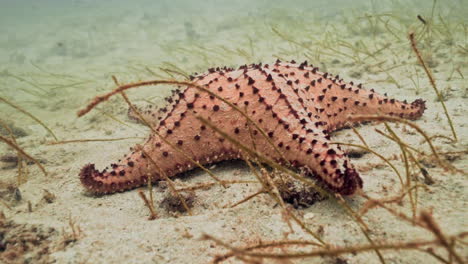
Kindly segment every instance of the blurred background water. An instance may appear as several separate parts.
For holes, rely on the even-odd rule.
[[[352,22],[366,24],[365,16],[376,14],[390,14],[385,20],[392,20],[392,16],[409,27],[413,23],[419,23],[416,19],[416,15],[430,16],[434,1],[373,1],[369,0],[347,1],[342,0],[290,1],[251,1],[243,0],[235,1],[219,0],[197,1],[184,0],[166,1],[128,1],[118,0],[102,1],[68,0],[18,1],[0,0],[0,61],[5,68],[10,64],[22,65],[30,62],[63,66],[68,69],[74,63],[111,64],[144,59],[155,63],[174,58],[176,48],[215,48],[219,45],[248,50],[251,44],[256,52],[250,60],[257,61],[267,54],[274,56],[283,45],[271,28],[275,26],[298,39],[308,39],[313,42],[321,38],[316,33],[334,32],[334,27]],[[466,22],[466,2],[462,0],[447,0],[436,2],[438,12],[448,20]],[[202,64],[192,61],[193,64]]]
[[[124,82],[158,78],[186,78],[189,73],[205,71],[209,67],[225,65],[235,67],[246,63],[269,62],[277,59],[302,61],[306,60],[327,70],[341,74],[351,80],[370,81],[379,85],[416,90],[418,95],[419,80],[411,79],[415,70],[414,64],[407,64],[409,59],[415,61],[407,37],[408,32],[415,31],[430,65],[443,67],[436,70],[457,79],[466,72],[467,2],[463,0],[430,1],[426,0],[406,1],[402,0],[386,1],[366,0],[348,1],[340,0],[292,1],[240,0],[236,1],[220,0],[194,1],[187,0],[155,1],[143,0],[133,1],[115,0],[103,1],[69,0],[18,1],[0,0],[0,95],[34,112],[41,118],[50,122],[73,120],[75,111],[96,94],[113,87],[110,75],[115,75]],[[3,120],[17,115],[17,110],[0,103]],[[17,118],[24,122],[23,126],[35,126],[33,121],[22,116]],[[165,89],[151,92],[158,98],[168,93]],[[406,67],[403,72],[392,73],[393,69],[399,70]],[[39,129],[39,136],[48,134]]]

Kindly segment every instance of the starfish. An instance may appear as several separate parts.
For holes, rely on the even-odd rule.
[[[193,83],[202,86],[243,110],[267,134],[268,140],[257,129],[253,128],[243,115],[221,100],[194,87],[186,87],[182,90],[176,90],[168,100],[169,106],[160,109],[146,112],[145,116],[151,119],[152,126],[165,140],[153,133],[149,137],[144,144],[135,148],[131,148],[132,152],[117,163],[102,171],[95,170],[95,164],[89,164],[83,167],[80,174],[81,182],[90,192],[104,194],[127,190],[147,184],[149,174],[154,182],[164,178],[159,174],[163,172],[169,177],[193,169],[194,165],[187,157],[187,155],[201,164],[208,164],[226,160],[241,158],[242,154],[238,147],[201,122],[196,116],[201,116],[224,131],[231,137],[252,147],[254,142],[257,151],[276,161],[286,161],[295,168],[302,169],[307,176],[315,177],[332,191],[345,195],[351,195],[363,186],[362,180],[345,153],[339,146],[330,144],[330,133],[339,129],[353,125],[348,116],[371,113],[394,116],[413,120],[419,118],[425,110],[425,101],[418,99],[411,103],[399,101],[376,93],[373,89],[365,90],[362,86],[344,82],[338,75],[334,76],[326,72],[322,72],[306,62],[300,64],[293,62],[285,63],[278,61],[273,64],[255,64],[242,66],[237,69],[227,68],[212,68],[206,73],[191,77]],[[157,162],[157,170],[146,155]],[[175,144],[183,153],[174,149]]]

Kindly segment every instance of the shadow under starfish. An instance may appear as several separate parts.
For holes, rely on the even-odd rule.
[[[348,120],[349,116],[369,113],[394,116],[413,120],[419,118],[425,110],[425,102],[419,99],[411,103],[403,102],[362,89],[360,84],[346,83],[337,75],[322,72],[306,62],[299,64],[294,62],[284,63],[278,61],[273,64],[261,64],[245,65],[236,70],[229,68],[212,68],[206,73],[192,77],[193,82],[213,92],[241,109],[266,132],[268,140],[257,130],[249,126],[249,121],[240,113],[224,102],[209,94],[192,87],[174,91],[173,96],[167,99],[169,106],[157,110],[145,111],[145,119],[150,120],[153,127],[169,144],[163,141],[155,134],[151,134],[144,144],[127,155],[118,164],[114,164],[102,171],[96,170],[94,164],[87,164],[80,172],[80,180],[88,190],[94,193],[104,194],[127,190],[144,185],[148,180],[148,174],[154,182],[163,179],[144,152],[148,154],[168,177],[193,169],[195,165],[182,153],[176,151],[170,145],[175,145],[194,160],[202,164],[208,164],[226,160],[241,158],[242,154],[237,147],[198,120],[197,116],[203,117],[239,141],[252,146],[254,141],[256,150],[272,159],[304,171],[307,176],[318,178],[331,191],[350,196],[364,185],[359,175],[340,146],[330,144],[330,133],[353,124]]]

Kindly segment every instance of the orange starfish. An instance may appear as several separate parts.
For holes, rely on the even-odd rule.
[[[179,147],[183,152],[202,164],[206,164],[242,157],[237,147],[211,129],[202,124],[195,116],[201,116],[223,130],[230,136],[245,144],[254,141],[256,150],[273,159],[281,162],[283,157],[294,167],[303,169],[308,176],[314,176],[323,182],[330,190],[346,195],[353,194],[357,189],[362,188],[362,180],[340,147],[330,144],[328,133],[352,124],[347,117],[359,114],[377,114],[397,116],[402,118],[417,119],[422,115],[425,109],[424,101],[419,99],[410,104],[398,101],[361,88],[361,86],[343,82],[339,77],[326,73],[319,72],[317,68],[304,63],[282,63],[278,61],[274,64],[242,66],[237,70],[226,68],[209,69],[208,73],[192,77],[194,83],[205,87],[240,108],[264,130],[281,154],[255,129],[251,128],[243,115],[212,95],[204,93],[193,87],[188,87],[168,99],[170,106],[147,114],[153,118],[155,130],[170,143]],[[101,172],[96,170],[94,164],[88,164],[81,170],[80,177],[85,187],[95,193],[111,193],[130,189],[146,184],[149,174],[153,180],[161,180],[158,169],[163,171],[169,177],[194,168],[194,164],[184,155],[167,144],[152,133],[142,147],[134,151],[120,162]],[[155,168],[144,153],[148,153],[160,168]]]

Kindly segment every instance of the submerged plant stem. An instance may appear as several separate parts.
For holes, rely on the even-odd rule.
[[[23,109],[19,106],[13,103],[2,97],[0,97],[0,101],[4,102],[5,103],[19,111],[28,116],[38,123],[43,127],[52,135],[55,140],[59,140],[58,139],[50,128],[49,128],[40,120],[30,113]]]
[[[100,139],[78,139],[74,140],[56,141],[46,143],[49,145],[57,145],[73,143],[95,142],[101,142],[116,141],[132,139],[144,139],[140,137],[125,137],[123,138],[118,138]]]
[[[34,158],[32,157],[23,150],[16,144],[12,141],[0,135],[0,140],[4,142],[8,145],[13,148],[19,153],[23,156],[32,161],[37,165],[44,174],[46,177],[47,175],[47,173],[43,166]]]
[[[416,55],[425,72],[428,77],[431,84],[443,108],[449,124],[454,138],[454,141],[457,142],[458,140],[453,124],[447,109],[445,105],[443,97],[439,91],[436,85],[434,78],[425,63],[417,47],[416,41],[414,37],[414,33],[410,33],[409,36],[411,43],[412,48]]]

